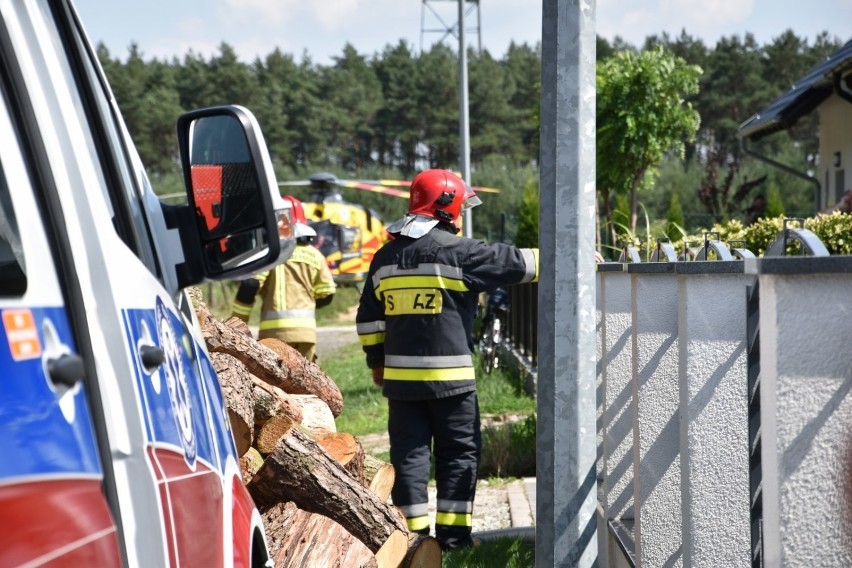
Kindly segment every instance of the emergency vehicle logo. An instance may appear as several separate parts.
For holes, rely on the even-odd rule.
[[[183,448],[185,461],[191,470],[195,470],[197,454],[196,440],[192,420],[192,411],[187,380],[187,367],[186,354],[182,347],[183,342],[177,335],[171,314],[162,301],[158,296],[156,310],[157,331],[160,343],[165,355],[165,361],[163,367],[173,413]]]

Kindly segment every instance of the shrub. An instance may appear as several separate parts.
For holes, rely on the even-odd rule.
[[[703,231],[683,238],[672,244],[678,252],[683,251],[687,242],[692,247],[701,247],[705,233],[717,233],[710,236],[724,242],[731,248],[743,246],[757,256],[762,256],[782,231],[784,224],[784,216],[762,218],[745,228],[739,220],[732,220],[722,224],[716,224],[708,231]],[[804,227],[814,233],[822,241],[831,255],[852,255],[852,215],[839,212],[835,212],[831,214],[821,215],[804,220]],[[797,242],[793,241],[788,247],[787,255],[799,254]],[[788,221],[788,227],[801,225]]]
[[[521,420],[498,425],[485,426],[482,430],[483,442],[483,449],[479,472],[480,477],[522,477],[535,475],[536,469],[536,416],[533,414]]]
[[[822,215],[806,220],[805,227],[815,233],[826,247],[831,254],[846,255],[852,254],[852,215],[838,212],[835,212],[829,215]]]

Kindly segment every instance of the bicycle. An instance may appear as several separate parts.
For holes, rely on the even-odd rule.
[[[505,319],[508,312],[508,297],[503,290],[499,289],[490,295],[483,320],[479,341],[480,355],[480,362],[485,373],[490,375],[493,370],[499,366],[498,349],[503,340],[503,331]]]

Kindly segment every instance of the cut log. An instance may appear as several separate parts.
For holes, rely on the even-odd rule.
[[[281,548],[290,544],[289,539],[298,537],[297,533],[304,529],[303,525],[305,518],[305,512],[300,510],[294,503],[285,501],[260,510],[267,539],[267,548],[273,560]],[[280,566],[276,561],[275,566]]]
[[[257,472],[263,464],[263,458],[256,448],[250,446],[249,449],[241,456],[239,460],[243,482],[245,486]]]
[[[312,394],[316,396],[328,405],[334,417],[338,416],[342,410],[343,406],[342,394],[334,381],[315,363],[306,359],[300,352],[284,342],[275,338],[263,338],[258,343],[272,350],[276,355],[280,364],[288,368],[292,377],[292,384],[277,385],[290,394]]]
[[[342,393],[332,379],[325,374],[319,366],[303,357],[299,352],[283,342],[264,339],[265,344],[276,342],[274,350],[248,336],[229,327],[216,318],[210,315],[204,302],[200,301],[194,304],[208,350],[212,352],[227,353],[242,361],[251,374],[291,394],[315,394],[328,405],[335,417],[339,415],[343,407]]]
[[[384,567],[396,568],[400,566],[408,553],[408,545],[409,543],[408,534],[401,531],[394,531],[377,552],[376,551],[375,557],[379,568],[386,568]]]
[[[351,474],[362,485],[366,486],[364,468],[365,456],[363,448],[356,438],[352,434],[346,433],[335,432],[315,436],[316,443],[321,447]]]
[[[392,465],[377,458],[369,454],[365,454],[364,469],[364,476],[366,485],[382,500],[387,501],[390,496],[395,479],[395,471]]]
[[[329,407],[325,402],[315,395],[308,395],[294,394],[289,396],[294,402],[300,406],[302,414],[302,419],[300,422],[305,428],[316,434],[328,433],[337,431],[334,415]]]
[[[223,353],[210,353],[212,364],[217,373],[228,411],[232,433],[236,444],[237,455],[242,456],[251,445],[254,435],[254,408],[252,392],[253,385],[249,372],[241,361],[230,355]]]
[[[259,431],[254,442],[254,446],[262,456],[266,457],[274,451],[278,445],[281,439],[289,433],[290,429],[294,427],[295,422],[285,415],[278,415],[269,419]]]
[[[279,504],[264,512],[262,516],[267,535],[268,547],[276,568],[333,567],[377,567],[376,557],[368,548],[339,525],[327,517],[299,509],[291,502]]]
[[[437,539],[416,533],[411,533],[409,537],[408,551],[403,561],[402,566],[409,568],[429,568],[440,567],[442,564],[442,550]]]
[[[402,531],[407,537],[409,531],[393,506],[388,504],[358,482],[303,432],[293,426],[279,442],[247,487],[258,506],[266,508],[283,501],[293,501],[299,508],[326,516],[336,521],[375,553],[383,546],[395,531]]]
[[[252,375],[254,407],[254,422],[257,429],[273,416],[283,414],[297,422],[303,422],[303,412],[300,403],[281,389],[270,384]],[[301,396],[314,396],[312,395],[297,395]]]

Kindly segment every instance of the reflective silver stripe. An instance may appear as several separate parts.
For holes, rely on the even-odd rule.
[[[533,281],[537,273],[537,261],[535,253],[530,249],[520,249],[524,259],[525,265],[525,273],[524,277],[521,281],[521,283],[527,283]]]
[[[380,267],[372,277],[374,288],[378,288],[380,281],[385,278],[395,276],[438,276],[460,280],[462,279],[463,273],[461,267],[455,267],[447,265],[432,263],[425,263],[419,265],[415,268],[402,269],[395,265]]]
[[[356,330],[359,335],[375,333],[385,331],[385,320],[377,320],[377,321],[357,323],[356,326]]]
[[[385,366],[388,367],[434,369],[444,368],[473,367],[472,357],[468,355],[438,356],[416,356],[394,355],[385,355]]]
[[[424,516],[428,515],[428,503],[421,503],[423,504],[403,505],[397,506],[406,518],[410,518]]]
[[[302,318],[309,318],[314,317],[316,311],[308,309],[303,309],[301,310],[289,310],[271,311],[263,312],[261,319],[265,320],[270,319],[279,319]]]
[[[451,513],[472,513],[473,509],[473,503],[468,501],[459,501],[440,499],[437,502],[437,510],[439,511]]]

